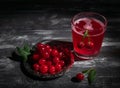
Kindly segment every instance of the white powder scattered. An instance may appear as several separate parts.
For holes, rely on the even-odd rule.
[[[0,68],[1,66],[0,71],[7,71],[13,69],[15,67],[12,61],[8,58],[2,57],[4,58],[0,59]]]
[[[5,45],[0,45],[0,49],[12,48],[15,48],[16,46],[8,44],[3,44]]]
[[[29,39],[27,35],[22,35],[24,36],[20,36],[16,37],[17,40],[21,39],[25,39],[28,40]]]
[[[3,42],[4,40],[5,39],[0,39],[0,42]]]
[[[103,41],[102,46],[119,46],[120,44],[120,42],[104,42]]]
[[[36,34],[41,35],[39,34],[44,35],[53,34],[55,32],[52,30],[53,31],[49,30],[44,31],[46,30],[34,30],[34,34]]]
[[[75,61],[74,63],[74,67],[95,67],[96,65],[95,61],[93,60],[90,60],[86,61]]]
[[[60,20],[56,19],[52,19],[54,20],[51,20],[51,25],[55,25],[60,23]]]

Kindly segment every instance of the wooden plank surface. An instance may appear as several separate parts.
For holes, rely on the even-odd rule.
[[[70,7],[70,5],[66,8],[63,6],[55,8],[55,6],[44,6],[46,7],[40,5],[38,9],[36,9],[37,7],[33,10],[32,11],[30,7],[26,7],[25,10],[21,7],[22,8],[16,10],[12,8],[10,11],[6,10],[2,10],[0,16],[0,88],[119,88],[120,84],[120,23],[120,14],[119,5],[114,5],[113,3],[101,4],[97,3],[96,5],[90,6],[86,6],[86,4],[79,6]],[[70,21],[73,16],[77,13],[79,12],[83,12],[84,11],[92,11],[100,13],[105,16],[108,20],[108,25],[107,29],[100,54],[93,60],[85,61],[76,61],[70,71],[68,72],[63,76],[57,79],[46,81],[42,81],[33,79],[29,77],[22,71],[21,66],[19,61],[16,61],[9,58],[10,56],[11,58],[11,53],[14,51],[16,46],[21,46],[26,43],[29,43],[31,46],[40,41],[48,39],[64,40],[71,41],[71,32]],[[77,73],[85,69],[89,68],[92,67],[96,68],[97,72],[97,76],[95,81],[93,85],[89,86],[87,80],[82,81],[84,82],[78,83],[71,81],[72,77]]]

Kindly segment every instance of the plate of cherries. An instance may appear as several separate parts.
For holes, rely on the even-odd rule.
[[[27,61],[22,63],[24,64],[23,65],[26,71],[32,75],[39,78],[44,79],[51,79],[56,78],[61,76],[71,68],[74,62],[74,57],[71,51],[71,47],[67,47],[70,45],[71,46],[68,42],[68,44],[63,42],[57,41],[59,42],[54,41],[53,43],[47,43],[41,42],[37,43],[31,51],[31,54],[29,56]]]

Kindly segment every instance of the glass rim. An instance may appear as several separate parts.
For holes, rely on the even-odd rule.
[[[97,34],[89,35],[90,37],[97,36],[101,35],[102,34],[106,31],[106,27],[108,22],[105,16],[102,15],[98,13],[94,12],[81,12],[73,16],[73,18],[71,20],[71,25],[75,27],[75,26],[74,21],[75,18],[80,15],[85,14],[86,14],[90,15],[88,14],[93,15],[91,14],[96,15],[97,15],[102,18],[105,22],[104,23],[102,22],[104,26],[103,28],[105,29],[101,32]],[[85,35],[84,34],[76,32],[81,35]],[[79,29],[79,27],[76,27],[77,28]],[[72,30],[73,30],[73,29],[72,28]]]

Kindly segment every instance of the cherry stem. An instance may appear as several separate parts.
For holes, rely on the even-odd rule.
[[[89,68],[85,74],[87,75],[91,70],[94,70],[94,68],[90,68],[90,70]]]
[[[88,73],[95,68],[91,68],[86,72]]]
[[[87,29],[86,29],[84,34],[82,38],[82,40],[83,42],[85,38],[88,37],[88,42],[90,42],[90,39],[89,34]]]
[[[90,42],[90,38],[88,34],[88,42]]]

